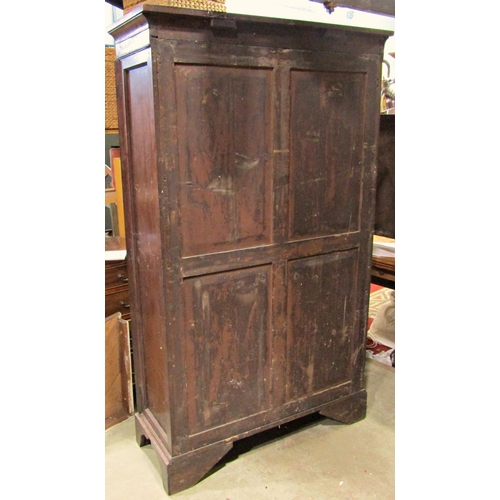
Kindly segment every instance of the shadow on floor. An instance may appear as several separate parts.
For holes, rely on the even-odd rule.
[[[253,450],[302,431],[307,428],[318,424],[323,421],[333,422],[331,420],[317,413],[315,413],[302,417],[281,425],[236,441],[233,443],[233,447],[207,474],[203,479],[213,474],[224,467],[227,464],[237,459],[242,455],[247,453]]]

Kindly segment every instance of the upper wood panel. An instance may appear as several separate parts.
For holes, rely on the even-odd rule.
[[[290,165],[290,217],[289,238],[296,239],[346,233],[359,230],[359,223],[362,170],[364,103],[364,73],[305,71],[293,70],[291,74]]]
[[[189,256],[223,251],[270,243],[272,232],[272,93],[272,73],[271,69],[241,68],[176,64],[175,69],[178,112],[180,191],[183,256]]]

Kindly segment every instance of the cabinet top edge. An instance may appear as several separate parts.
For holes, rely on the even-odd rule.
[[[320,29],[328,31],[359,33],[387,38],[393,35],[394,31],[340,25],[317,22],[245,15],[241,14],[215,12],[147,4],[143,4],[136,7],[108,27],[108,33],[115,38],[125,30],[129,30],[132,26],[136,29],[142,26],[144,30],[151,24],[160,21],[174,24],[182,18],[183,22],[199,23],[201,19],[206,22],[213,19],[234,22],[238,25],[272,25],[273,27],[302,29]]]

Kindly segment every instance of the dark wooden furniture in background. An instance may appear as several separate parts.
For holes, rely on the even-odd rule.
[[[376,197],[375,226],[374,231],[376,235],[384,236],[390,238],[395,238],[395,115],[381,115],[380,120],[380,129],[378,142],[377,165],[377,180]]]
[[[395,289],[395,257],[372,257],[372,283],[388,288]]]
[[[374,231],[376,236],[395,240],[395,115],[380,115],[380,129],[378,143],[375,221]],[[372,283],[395,289],[395,257],[377,257],[373,256],[372,261]]]
[[[138,444],[150,442],[158,454],[165,488],[171,495],[196,483],[231,449],[233,441],[314,412],[349,424],[365,417],[366,395],[363,381],[374,211],[376,145],[379,130],[380,82],[383,47],[389,33],[328,25],[143,5],[124,16],[110,31],[116,42],[116,75],[131,294],[137,410],[136,421]]]
[[[371,279],[372,283],[388,288],[395,289],[395,257],[378,257],[372,256],[372,277]]]
[[[105,316],[107,317],[119,312],[124,320],[130,320],[129,278],[126,259],[118,260],[105,260]],[[125,239],[118,237],[105,237],[105,250],[110,251],[125,250],[126,246]]]

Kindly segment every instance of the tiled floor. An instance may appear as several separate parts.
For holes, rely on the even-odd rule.
[[[196,485],[170,497],[175,499],[204,500],[304,500],[370,499],[391,500],[395,497],[394,458],[394,391],[395,369],[367,359],[366,372],[366,385],[368,396],[367,418],[352,425],[339,424],[327,419],[313,417],[290,426],[278,436],[276,432],[270,432],[235,443],[233,449],[212,473]],[[151,445],[140,448],[135,442],[134,419],[130,419],[106,431],[106,500],[166,500],[168,496],[163,489],[158,460]]]

